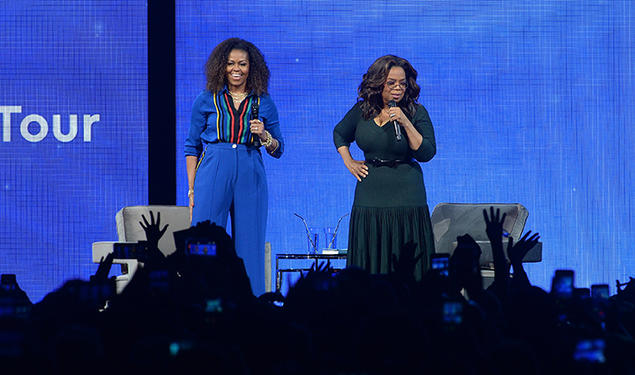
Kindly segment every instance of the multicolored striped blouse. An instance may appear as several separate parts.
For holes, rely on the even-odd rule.
[[[251,114],[253,107],[253,102],[257,101],[259,106],[260,99],[255,95],[249,95],[246,99],[242,101],[238,108],[234,108],[233,100],[227,91],[223,92],[213,96],[215,108],[218,114],[216,121],[217,135],[220,142],[224,142],[244,144],[249,143],[253,140],[249,131],[249,121],[251,118]]]
[[[278,140],[279,146],[271,155],[277,158],[281,156],[284,150],[284,142],[280,129],[277,110],[269,95],[258,96],[251,94],[242,102],[238,108],[234,107],[229,91],[225,88],[219,92],[214,94],[209,91],[204,91],[198,96],[193,105],[189,133],[185,143],[185,156],[199,156],[202,152],[204,143],[224,142],[242,144],[252,144],[252,135],[249,130],[249,122],[251,118],[252,105],[253,101],[259,101],[259,118],[265,125],[265,129],[271,133],[272,137]]]

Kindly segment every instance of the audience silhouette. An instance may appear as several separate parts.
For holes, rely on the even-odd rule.
[[[144,262],[121,294],[115,294],[115,281],[109,277],[113,254],[103,259],[90,281],[70,280],[33,306],[12,275],[3,275],[0,291],[0,358],[6,371],[68,373],[125,373],[300,374],[613,374],[635,374],[635,279],[618,285],[614,296],[590,295],[588,289],[574,289],[571,293],[547,292],[531,284],[521,260],[540,238],[538,233],[527,232],[519,239],[508,238],[504,248],[503,215],[492,208],[483,212],[486,231],[493,248],[495,282],[484,290],[479,264],[481,248],[468,233],[459,237],[446,272],[431,269],[419,283],[413,278],[415,244],[406,244],[401,256],[392,260],[393,273],[374,276],[358,268],[347,268],[336,273],[327,262],[302,275],[285,296],[276,291],[254,297],[242,259],[237,256],[231,239],[222,227],[206,222],[175,234],[176,252],[166,257],[157,246],[166,229],[159,215],[139,222],[148,237],[142,248]],[[559,272],[565,282],[572,272]]]

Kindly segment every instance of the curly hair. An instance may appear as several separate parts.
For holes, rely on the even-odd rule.
[[[247,52],[249,60],[249,72],[246,83],[246,91],[249,92],[253,91],[255,94],[260,95],[267,93],[270,74],[269,68],[267,67],[264,56],[258,48],[254,44],[239,38],[230,38],[217,45],[211,53],[205,65],[205,73],[207,81],[206,85],[206,89],[212,92],[219,92],[227,83],[227,74],[226,69],[229,55],[232,50],[241,50]]]
[[[420,91],[420,88],[416,81],[418,73],[406,59],[391,55],[386,55],[377,59],[369,68],[367,72],[363,75],[363,79],[358,89],[358,101],[362,101],[360,105],[364,119],[368,120],[377,116],[384,107],[382,95],[383,90],[386,83],[388,74],[391,68],[396,66],[404,69],[408,86],[405,91],[404,96],[397,104],[406,114],[412,117],[416,111],[416,106]]]

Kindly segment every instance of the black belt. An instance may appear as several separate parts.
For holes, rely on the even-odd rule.
[[[413,160],[412,159],[404,160],[388,160],[378,159],[374,158],[376,159],[369,159],[365,160],[365,163],[369,164],[375,167],[387,166],[393,168],[397,166],[399,164],[405,164],[409,163]]]
[[[252,142],[248,143],[235,143],[238,144],[242,144],[255,149],[259,149],[260,145],[257,146]],[[216,140],[209,142],[204,142],[207,144],[227,143],[233,143],[231,142],[221,141],[217,139],[218,140]]]

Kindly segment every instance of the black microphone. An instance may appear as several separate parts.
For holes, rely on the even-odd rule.
[[[251,111],[250,120],[258,120],[259,114],[259,108],[258,99],[259,98],[255,97],[252,101],[251,107]],[[254,134],[253,136],[252,134],[252,143],[254,147],[260,147],[261,143],[258,135]]]
[[[402,137],[401,132],[401,127],[396,120],[393,120],[393,125],[395,129],[396,136],[396,140],[399,141],[401,141]],[[396,107],[397,105],[394,99],[388,102],[389,107]]]

